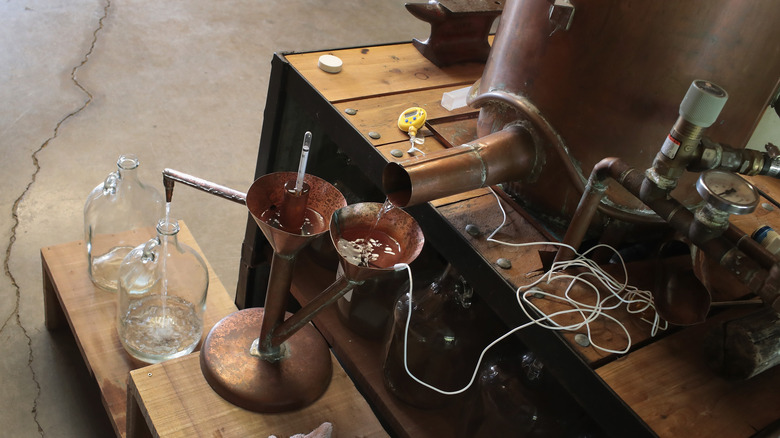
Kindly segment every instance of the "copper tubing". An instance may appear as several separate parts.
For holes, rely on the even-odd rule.
[[[173,193],[174,183],[179,182],[189,186],[246,206],[246,194],[230,188],[223,186],[214,183],[176,170],[166,168],[163,172],[163,179],[166,195],[166,202],[171,202]]]
[[[732,224],[729,224],[729,226],[724,232],[723,236],[751,258],[757,261],[764,269],[769,269],[778,262],[774,255],[744,232]]]
[[[579,204],[573,216],[564,238],[563,243],[570,245],[576,250],[582,242],[606,192],[607,186],[605,182],[608,177],[616,180],[630,190],[629,186],[635,186],[644,180],[644,176],[618,158],[606,158],[597,163],[590,176]],[[555,261],[568,260],[575,255],[569,248],[561,248],[556,256]]]
[[[385,168],[383,174],[383,186],[389,200],[395,205],[401,207],[409,206],[503,182],[521,180],[529,176],[537,165],[538,155],[535,149],[535,143],[529,132],[520,125],[511,125],[498,132],[486,136],[473,142],[398,163],[389,163]]]
[[[283,353],[279,347],[280,343],[273,343],[275,329],[284,321],[290,285],[291,285],[295,261],[295,255],[284,255],[274,251],[264,306],[265,311],[261,326],[259,349],[265,359],[273,362],[282,358]]]
[[[350,280],[344,276],[340,276],[329,287],[319,294],[310,302],[281,324],[274,330],[270,339],[270,345],[276,348],[310,321],[322,310],[335,302],[353,288],[363,283]]]
[[[677,231],[686,236],[709,257],[731,272],[753,292],[759,294],[763,301],[780,313],[780,296],[773,285],[767,283],[768,269],[777,269],[778,262],[770,255],[744,240],[741,232],[730,227],[723,236],[699,235],[692,233],[695,215],[683,205],[671,197],[658,195],[664,190],[650,190],[651,184],[646,184],[646,179],[619,158],[607,158],[596,164],[589,180],[589,190],[584,193],[577,211],[563,242],[576,249],[581,245],[584,232],[594,215],[603,192],[598,190],[608,177],[616,180],[631,193],[641,200]],[[555,259],[564,260],[572,257],[571,252],[561,249]],[[737,247],[746,248],[747,254]]]

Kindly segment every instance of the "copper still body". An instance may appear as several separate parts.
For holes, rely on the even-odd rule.
[[[730,97],[717,122],[707,132],[708,137],[736,148],[744,148],[777,87],[780,74],[780,4],[721,1],[677,2],[673,1],[607,0],[573,2],[575,10],[568,27],[553,18],[550,2],[543,0],[508,1],[482,79],[472,88],[471,106],[481,107],[478,128],[480,138],[517,120],[530,120],[546,147],[541,171],[532,178],[511,183],[508,190],[529,205],[555,217],[569,218],[574,212],[591,168],[604,157],[619,156],[631,166],[648,168],[675,118],[678,102],[693,79],[706,78],[726,89]],[[653,213],[614,184],[609,188],[605,204],[640,221]],[[694,189],[695,175],[686,175],[671,194],[688,206],[701,201]]]
[[[719,0],[690,2],[627,0],[558,1],[542,0],[507,0],[482,79],[471,88],[469,104],[480,109],[477,141],[470,145],[487,150],[493,146],[484,142],[492,134],[521,126],[528,133],[497,137],[495,142],[514,142],[521,158],[490,159],[477,159],[482,167],[472,172],[483,176],[481,186],[506,182],[505,189],[545,223],[562,231],[575,211],[592,168],[603,158],[614,156],[639,169],[648,169],[674,122],[681,97],[694,79],[709,79],[724,88],[730,94],[727,106],[706,134],[714,140],[737,149],[744,148],[780,83],[780,4]],[[384,174],[388,195],[406,190],[403,186],[409,184],[408,203],[424,202],[438,196],[466,191],[476,185],[452,187],[416,177],[414,168],[406,174],[394,168]],[[657,215],[619,185],[611,182],[601,205],[599,218],[611,217],[630,222],[661,223]],[[688,207],[701,201],[695,190],[696,174],[682,175],[672,195]],[[494,170],[507,167],[518,169],[508,180],[506,172]],[[561,11],[561,3],[571,8]]]

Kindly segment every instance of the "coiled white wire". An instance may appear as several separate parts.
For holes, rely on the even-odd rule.
[[[631,349],[632,341],[628,330],[619,320],[604,312],[625,305],[626,311],[633,314],[652,313],[651,319],[639,318],[651,325],[651,336],[655,336],[659,330],[667,330],[668,324],[656,313],[651,293],[629,285],[627,271],[623,259],[615,249],[607,245],[600,244],[579,255],[572,246],[556,242],[511,243],[493,239],[498,231],[506,225],[507,216],[496,193],[492,190],[503,217],[501,225],[488,236],[487,241],[514,247],[541,246],[553,246],[569,248],[577,256],[571,260],[553,263],[550,269],[531,284],[519,287],[516,291],[516,299],[529,321],[510,330],[486,346],[480,354],[470,381],[461,389],[453,391],[442,390],[416,377],[408,367],[408,337],[413,306],[413,286],[411,269],[408,264],[402,263],[395,265],[396,270],[406,269],[409,277],[409,304],[404,332],[403,360],[405,371],[414,381],[436,392],[446,395],[455,395],[465,392],[476,380],[482,360],[489,349],[514,333],[532,325],[536,325],[551,330],[577,331],[584,327],[589,341],[594,348],[608,353],[625,354]],[[626,346],[619,350],[604,347],[593,341],[590,324],[600,318],[605,318],[613,322],[622,329],[626,337]],[[586,256],[598,248],[606,248],[614,252],[620,262],[626,280],[622,284]],[[531,295],[535,298],[557,300],[572,306],[573,308],[546,314],[530,301]],[[576,284],[582,284],[595,293],[595,304],[587,304],[573,298],[569,295]],[[548,284],[555,280],[570,280],[562,296],[543,291],[537,286],[544,282]],[[566,325],[556,322],[554,318],[568,314],[580,314],[582,322]],[[582,272],[575,275],[564,272],[578,267]],[[609,292],[603,299],[598,284]],[[542,316],[537,318],[531,315],[530,308]]]

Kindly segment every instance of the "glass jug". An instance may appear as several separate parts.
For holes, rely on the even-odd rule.
[[[89,277],[96,286],[108,291],[117,291],[117,274],[120,263],[133,248],[154,236],[154,224],[163,214],[164,202],[161,193],[154,188],[144,184],[138,179],[137,170],[140,160],[134,155],[126,154],[119,157],[117,164],[118,170],[113,172],[89,194],[84,209],[84,225]]]
[[[201,339],[209,278],[207,266],[201,256],[195,250],[178,242],[179,225],[175,219],[164,219],[158,222],[156,237],[130,251],[119,267],[117,327],[120,340],[123,346],[131,356],[148,363],[155,363],[185,355],[193,351]]]
[[[474,367],[483,348],[499,334],[498,327],[482,301],[475,300],[471,286],[449,266],[440,278],[421,290],[415,290],[408,334],[408,346],[407,359],[409,370],[419,379],[445,391],[453,391],[459,389],[469,382]],[[443,395],[418,383],[407,374],[404,364],[404,341],[409,304],[408,292],[397,301],[394,313],[394,318],[383,367],[385,387],[399,399],[413,406],[424,409],[441,408],[462,399],[463,395],[451,396]]]

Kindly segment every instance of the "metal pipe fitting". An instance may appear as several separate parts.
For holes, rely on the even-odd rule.
[[[176,170],[166,168],[163,172],[163,183],[165,188],[166,198],[166,202],[171,202],[173,194],[174,183],[178,182],[208,193],[215,195],[246,206],[246,193],[241,192]]]

